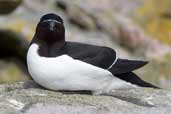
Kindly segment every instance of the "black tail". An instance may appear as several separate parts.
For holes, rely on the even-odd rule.
[[[114,75],[117,77],[121,79],[131,83],[137,85],[141,87],[147,87],[160,89],[160,88],[149,83],[144,81],[140,78],[134,73],[132,72],[127,72],[129,73],[125,73]]]
[[[131,83],[137,85],[141,87],[147,87],[156,88],[160,88],[158,87],[153,85],[149,83],[144,81],[140,78],[135,74],[136,73],[131,72],[147,64],[149,62],[143,61],[130,60],[124,59],[118,59],[114,65],[109,70],[113,75],[121,79]]]

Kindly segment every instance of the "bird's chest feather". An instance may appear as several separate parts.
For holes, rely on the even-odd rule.
[[[41,85],[48,88],[53,89],[53,85],[54,81],[57,89],[59,87],[62,88],[61,86],[64,86],[62,82],[67,81],[68,79],[67,77],[71,74],[75,75],[73,74],[77,73],[72,70],[72,65],[73,67],[75,66],[71,64],[68,59],[70,58],[65,58],[65,56],[61,56],[60,58],[41,58],[41,60],[39,60],[35,61],[35,58],[28,58],[27,63],[28,61],[28,68],[29,72],[34,80]],[[70,67],[71,69],[68,68]]]
[[[44,84],[48,83],[54,79],[56,75],[56,77],[59,77],[61,75],[59,74],[59,76],[58,75],[58,73],[60,73],[60,72],[62,68],[62,65],[60,68],[58,64],[59,63],[62,61],[55,59],[57,58],[51,58],[43,57],[39,56],[38,51],[38,46],[34,44],[29,48],[29,50],[27,54],[27,60],[28,70],[33,79],[38,83],[41,84],[43,83]]]

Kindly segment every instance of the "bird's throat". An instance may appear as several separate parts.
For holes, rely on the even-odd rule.
[[[40,56],[49,57],[56,57],[59,50],[61,50],[65,45],[65,40],[63,40],[49,44],[45,43],[40,44],[38,52]]]

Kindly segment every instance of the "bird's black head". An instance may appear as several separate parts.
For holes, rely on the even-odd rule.
[[[55,14],[49,13],[51,14],[47,14],[43,16],[42,16],[38,24],[37,25],[36,32],[34,38],[32,42],[33,42],[37,41],[46,43],[50,45],[56,42],[63,41],[65,40],[65,30],[62,18],[59,16]]]

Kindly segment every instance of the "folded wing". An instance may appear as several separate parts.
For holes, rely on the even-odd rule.
[[[116,62],[109,70],[112,74],[116,75],[119,74],[127,73],[135,70],[141,67],[142,67],[148,63],[147,61],[142,61],[132,60],[122,59],[118,58]]]

